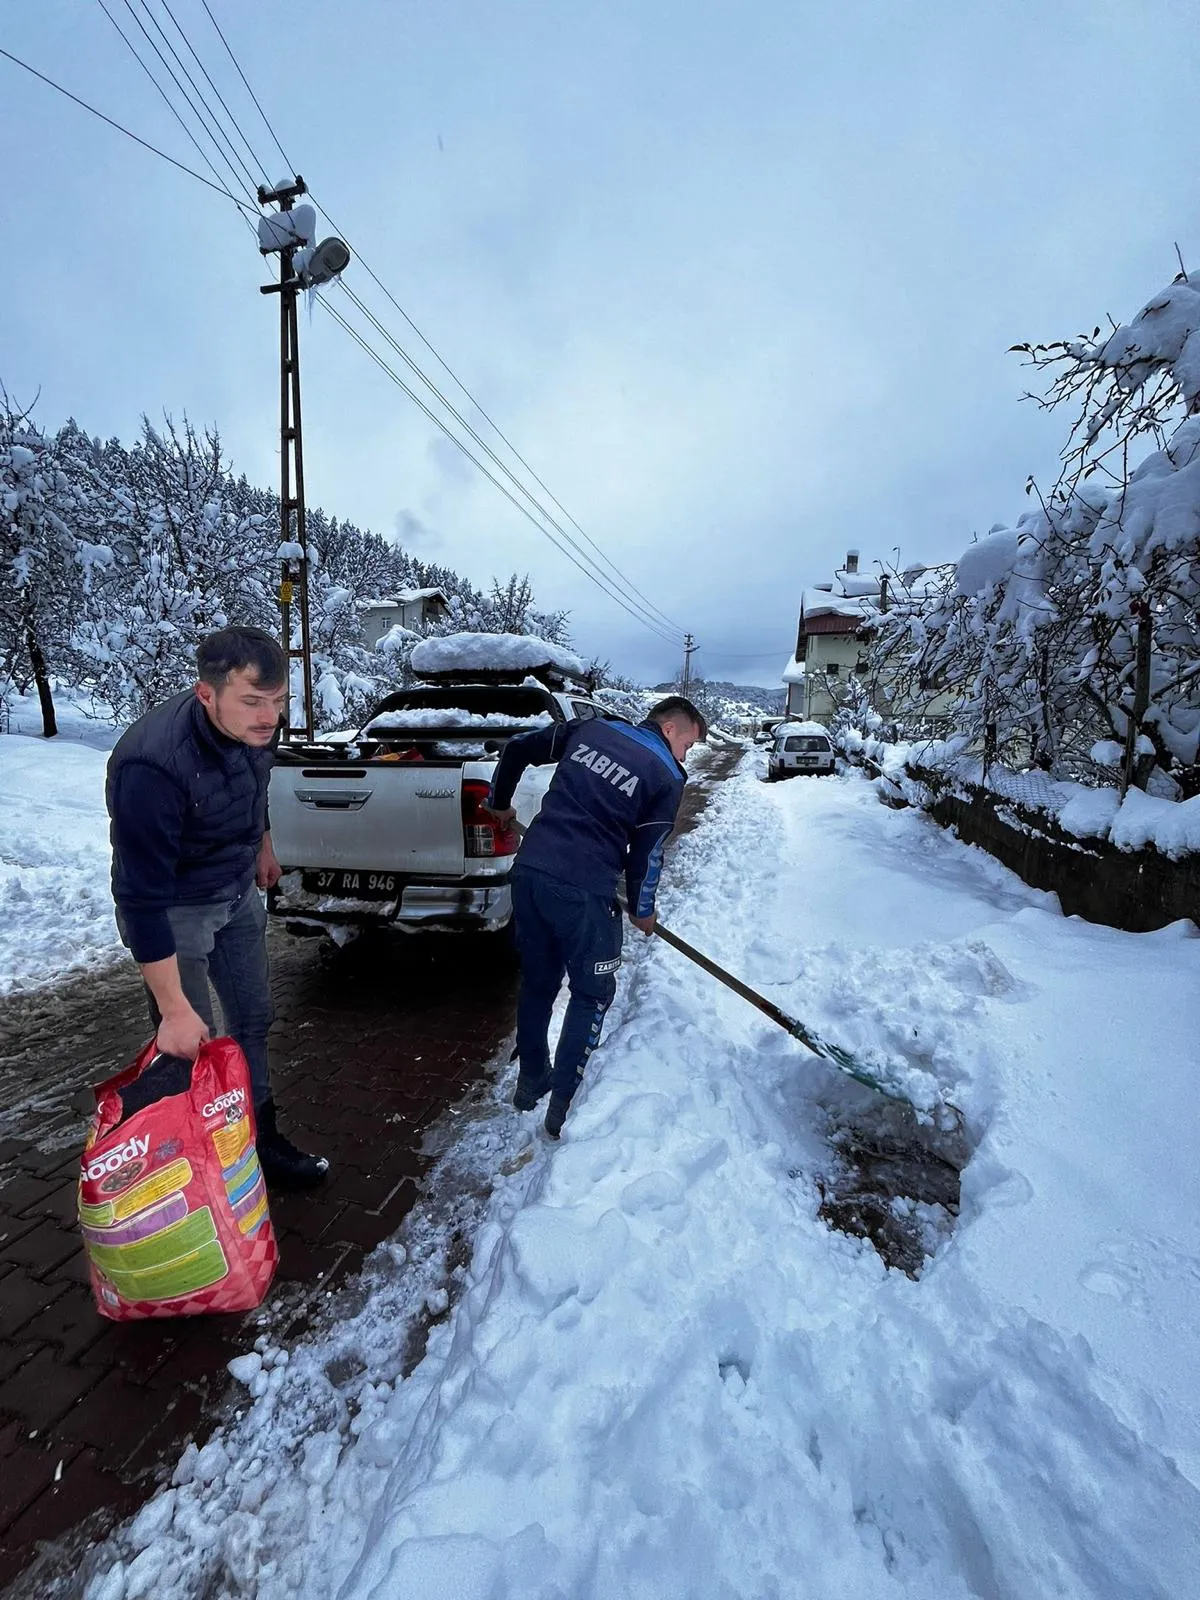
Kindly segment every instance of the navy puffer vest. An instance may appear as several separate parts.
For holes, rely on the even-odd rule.
[[[116,744],[108,765],[106,795],[113,822],[113,892],[118,905],[141,902],[198,903],[220,899],[235,887],[244,888],[254,874],[257,855],[267,823],[267,784],[275,756],[270,748],[254,748],[225,737],[215,727],[191,689],[171,698],[136,721]],[[137,839],[139,790],[148,802],[158,774],[164,775],[183,793],[184,806],[171,883],[140,881],[147,868],[136,846],[123,851],[120,838]],[[135,767],[150,769],[140,782]]]

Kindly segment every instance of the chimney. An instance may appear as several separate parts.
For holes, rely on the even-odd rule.
[[[852,549],[847,552],[846,558],[845,569],[847,574],[852,575],[858,573],[859,551],[856,549]]]

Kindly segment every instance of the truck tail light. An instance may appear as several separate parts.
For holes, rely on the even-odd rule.
[[[490,784],[476,780],[465,780],[462,785],[462,806],[464,837],[464,853],[467,858],[511,856],[516,853],[519,843],[517,831],[500,823],[483,809],[490,793]]]

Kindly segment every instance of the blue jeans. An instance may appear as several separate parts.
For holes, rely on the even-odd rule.
[[[537,870],[516,865],[511,876],[516,940],[522,971],[517,1023],[517,1041],[521,1079],[539,1087],[548,1081],[553,1095],[568,1102],[575,1093],[590,1055],[600,1041],[604,1016],[614,997],[622,943],[622,914],[616,902]],[[549,1054],[548,1033],[551,1014],[565,975],[569,981],[570,997],[552,1068]]]
[[[266,946],[266,908],[253,880],[245,890],[229,899],[199,904],[182,904],[170,907],[167,913],[174,936],[182,989],[190,1004],[216,1034],[211,989],[215,989],[221,1008],[225,1032],[236,1040],[247,1058],[255,1107],[271,1097],[266,1035],[274,1018]],[[157,1004],[147,988],[151,1023],[156,1030],[162,1019]]]

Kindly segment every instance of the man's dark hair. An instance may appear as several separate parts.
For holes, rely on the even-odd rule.
[[[702,743],[707,737],[708,727],[706,719],[692,701],[681,695],[671,695],[656,703],[647,714],[647,719],[661,725],[670,720],[685,716],[699,731],[699,738]]]
[[[201,640],[197,652],[197,669],[199,679],[217,689],[224,688],[232,671],[251,670],[256,685],[264,689],[274,689],[284,684],[287,678],[287,659],[279,642],[266,632],[254,627],[234,625],[210,634]]]

